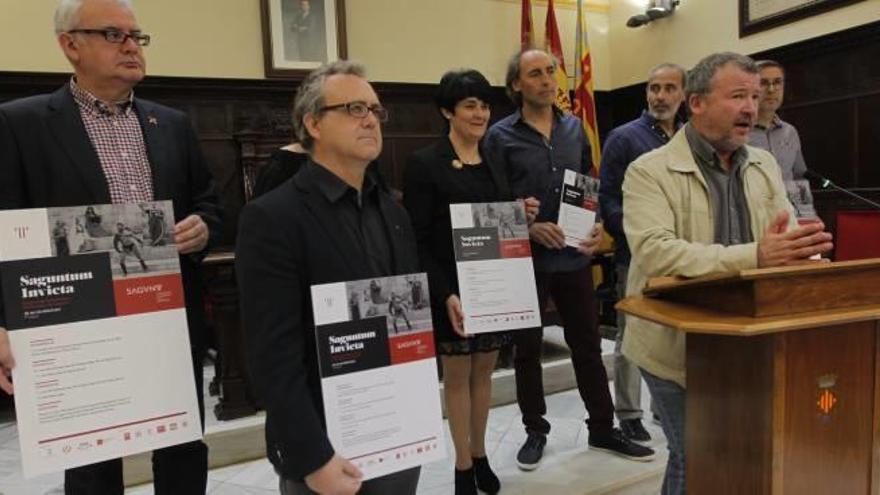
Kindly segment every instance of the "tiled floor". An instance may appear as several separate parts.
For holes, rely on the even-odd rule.
[[[596,493],[618,493],[615,487],[653,477],[665,467],[665,441],[659,428],[651,424],[645,424],[656,440],[651,444],[659,450],[657,459],[648,463],[639,463],[625,460],[602,453],[589,451],[586,445],[587,430],[580,419],[584,414],[583,404],[575,390],[548,396],[548,419],[553,426],[548,442],[545,460],[538,470],[528,473],[521,472],[515,465],[515,454],[526,435],[521,427],[518,408],[514,404],[492,409],[487,434],[487,449],[490,461],[503,482],[502,493],[513,495],[527,494],[558,495]],[[213,495],[252,494],[277,494],[278,477],[266,459],[213,470],[209,474],[210,485],[208,493]],[[453,491],[452,479],[453,465],[452,458],[426,466],[422,471],[418,494],[423,495],[451,495]],[[147,495],[153,492],[149,485],[128,490],[126,494]],[[649,483],[640,491],[626,493],[657,493],[656,483]],[[447,433],[447,447],[451,451],[451,440]]]
[[[515,464],[515,454],[525,437],[517,405],[510,405],[494,408],[490,414],[487,442],[489,459],[502,481],[502,493],[511,495],[528,494],[551,495],[624,493],[630,495],[656,493],[666,457],[665,442],[659,427],[646,421],[646,426],[655,438],[651,445],[658,451],[657,459],[648,463],[632,462],[603,453],[590,451],[586,445],[587,433],[582,420],[585,414],[583,403],[575,390],[547,396],[548,419],[553,426],[549,438],[543,463],[537,470],[529,473],[519,471]],[[63,494],[61,473],[25,481],[22,477],[18,451],[18,441],[14,423],[0,421],[0,495]],[[263,459],[213,470],[209,474],[208,494],[213,495],[278,494],[278,478],[267,461]],[[423,467],[419,488],[419,495],[445,495],[453,493],[453,462],[451,458]],[[127,495],[152,495],[152,485],[144,485],[126,490]],[[447,450],[452,453],[452,444],[447,431]],[[647,390],[643,388],[643,400],[647,408]]]

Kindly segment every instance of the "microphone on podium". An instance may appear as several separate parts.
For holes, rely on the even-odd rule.
[[[816,180],[819,184],[821,189],[833,189],[844,193],[849,196],[859,200],[879,210],[880,210],[880,204],[845,188],[838,186],[830,180],[810,170],[806,170],[804,175],[806,178]]]

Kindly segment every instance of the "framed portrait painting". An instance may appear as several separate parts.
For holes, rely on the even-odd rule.
[[[832,10],[836,8],[860,2],[865,0],[739,0],[739,32],[742,37]]]
[[[261,0],[261,11],[264,49],[265,73],[267,78],[302,78],[311,70],[325,63],[346,57],[345,14],[344,0]]]

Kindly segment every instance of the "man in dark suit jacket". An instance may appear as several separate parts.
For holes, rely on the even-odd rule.
[[[419,271],[415,243],[407,213],[393,200],[380,180],[366,168],[380,154],[382,143],[380,123],[388,117],[359,65],[348,62],[336,62],[313,71],[301,84],[294,106],[294,121],[297,137],[311,157],[294,178],[246,205],[240,216],[236,262],[249,366],[254,386],[266,409],[267,454],[280,476],[281,494],[333,493],[338,494],[415,494],[420,470],[413,469],[361,483],[361,474],[355,466],[335,453],[325,428],[310,292],[312,285],[412,273]]]
[[[174,241],[179,249],[199,406],[203,415],[201,358],[204,347],[202,298],[196,271],[210,240],[219,236],[220,214],[213,185],[193,129],[184,113],[133,96],[133,87],[146,75],[142,48],[150,39],[140,31],[130,8],[115,0],[61,1],[55,16],[59,44],[75,70],[71,83],[53,93],[0,104],[0,209],[9,209],[173,200],[175,214]],[[156,493],[179,494],[204,493],[207,479],[207,447],[200,441],[154,451],[154,481]],[[65,493],[123,494],[121,458],[66,471]],[[14,362],[9,349],[3,312],[0,304],[0,387],[12,394],[8,374]]]

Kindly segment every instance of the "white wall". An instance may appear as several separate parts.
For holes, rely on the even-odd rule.
[[[372,80],[398,82],[437,82],[446,69],[466,66],[482,70],[495,85],[503,83],[504,66],[509,55],[518,48],[520,17],[520,0],[346,0],[348,56],[366,64]],[[264,74],[259,0],[135,0],[138,21],[144,30],[153,36],[153,43],[147,49],[148,72],[153,75],[240,78],[262,78]],[[68,65],[55,43],[51,18],[57,2],[49,0],[0,0],[0,70],[19,71],[69,72]],[[608,0],[588,0],[587,20],[595,65],[595,84],[598,89],[608,89],[611,80],[608,66]],[[576,15],[571,0],[557,0],[557,16],[568,64],[572,64]],[[547,4],[534,0],[534,16],[538,37],[542,39]]]
[[[748,54],[788,44],[880,20],[880,0],[868,0],[739,39],[738,0],[681,0],[681,5],[673,16],[639,28],[628,28],[624,26],[629,17],[644,10],[644,0],[612,0],[609,16],[610,34],[611,86],[617,88],[644,81],[650,68],[659,63],[667,61],[690,66],[706,55],[718,51],[733,51]]]

